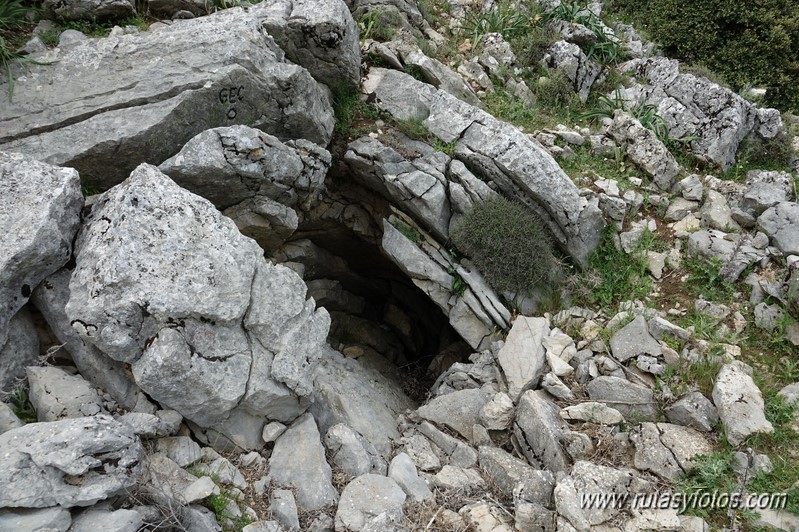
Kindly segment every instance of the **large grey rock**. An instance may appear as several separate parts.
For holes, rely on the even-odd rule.
[[[617,410],[628,420],[636,421],[645,420],[651,421],[655,420],[658,414],[658,406],[652,390],[642,385],[633,383],[623,378],[611,376],[600,376],[590,382],[587,386],[588,394],[592,401],[603,403]]]
[[[712,453],[712,447],[698,432],[692,429],[664,423],[651,423],[647,422],[641,424],[638,429],[632,432],[630,437],[636,448],[634,463],[637,469],[651,472],[668,481],[674,481],[691,468],[691,460],[696,456]]]
[[[306,68],[318,82],[326,84],[332,89],[340,89],[347,86],[358,86],[360,82],[360,49],[358,28],[345,3],[340,0],[280,0],[275,2],[268,2],[263,8],[264,15],[263,26],[285,52],[288,59]],[[260,17],[261,12],[256,10]]]
[[[786,255],[795,255],[799,254],[799,204],[792,202],[781,202],[765,211],[757,220],[757,224],[758,228],[771,238],[773,243]]]
[[[517,402],[522,392],[537,385],[546,368],[546,354],[542,342],[550,334],[549,323],[547,318],[519,316],[514,322],[502,348],[497,355],[497,361],[505,376],[508,386],[508,395]]]
[[[596,494],[617,494],[620,498],[629,493],[634,474],[630,471],[604,466],[585,461],[578,461],[574,465],[570,474],[557,483],[554,492],[555,503],[558,514],[566,518],[577,531],[587,531],[593,526],[602,524],[610,519],[620,512],[621,508],[613,504],[602,505],[598,504],[585,504],[584,497]]]
[[[357,478],[348,484],[343,491],[335,517],[336,530],[360,531],[365,530],[391,530],[386,525],[391,522],[395,522],[403,517],[403,505],[406,499],[406,495],[400,487],[393,479],[378,475],[368,474]],[[375,528],[376,523],[382,523],[383,529],[379,526]]]
[[[102,400],[95,388],[79,375],[72,375],[57,367],[49,366],[45,367],[31,367],[27,368],[28,381],[30,386],[29,393],[29,398],[36,411],[39,422],[54,421],[64,418],[77,418],[95,415],[106,411],[102,406]]]
[[[479,414],[482,407],[491,400],[494,394],[493,390],[487,388],[459,390],[436,397],[431,400],[417,410],[418,415],[422,418],[437,424],[447,426],[456,431],[469,441],[474,439],[473,426],[481,421]]]
[[[24,382],[26,375],[26,367],[39,364],[39,338],[33,321],[28,311],[22,308],[9,321],[7,329],[7,338],[4,345],[0,345],[0,393],[6,394],[11,393]]]
[[[97,510],[88,510],[81,513],[74,518],[70,532],[94,532],[101,530],[108,532],[137,532],[142,527],[143,523],[142,518],[139,513],[133,510],[123,509],[113,511]]]
[[[343,471],[347,474],[355,477],[370,473],[372,469],[372,461],[368,453],[361,442],[357,433],[345,424],[341,423],[331,426],[325,435],[325,443],[326,447],[331,454],[333,462]]]
[[[177,154],[162,163],[158,168],[181,186],[209,200],[222,210],[248,199],[266,197],[286,206],[307,210],[316,205],[324,185],[324,179],[331,160],[328,152],[312,143],[301,139],[282,142],[277,138],[262,131],[243,125],[206,130],[188,141]]]
[[[602,68],[597,64],[591,62],[578,45],[564,41],[557,41],[546,52],[541,62],[547,69],[561,70],[572,84],[572,88],[578,95],[582,102],[586,102],[592,86],[602,72]]]
[[[723,365],[716,378],[712,395],[728,441],[733,445],[737,445],[750,435],[757,432],[768,433],[773,432],[773,426],[765,417],[763,396],[752,378],[752,368],[738,360]]]
[[[611,425],[622,423],[625,419],[618,410],[601,403],[589,401],[569,406],[560,411],[560,415],[564,420],[583,421],[593,423]]]
[[[85,339],[113,359],[131,364],[136,383],[152,397],[202,427],[216,426],[225,431],[224,422],[238,405],[244,410],[227,428],[238,430],[240,420],[262,415],[265,399],[284,398],[295,415],[300,413],[297,396],[310,395],[312,375],[328,330],[329,318],[324,310],[314,311],[314,301],[305,299],[305,285],[290,269],[265,262],[258,244],[246,238],[206,200],[185,191],[151,165],[141,165],[123,185],[111,189],[97,200],[76,243],[76,266],[70,282],[70,299],[65,309],[74,329]],[[261,426],[247,422],[251,433],[247,441],[260,441]]]
[[[325,452],[316,423],[310,414],[304,414],[293,423],[277,440],[269,462],[271,475],[274,481],[280,485],[293,488],[298,506],[304,510],[313,511],[335,503],[339,496],[331,482],[333,472],[325,459]]]
[[[300,531],[300,526],[297,508],[293,493],[289,490],[276,489],[272,491],[271,495],[272,499],[270,505],[270,511],[273,517],[286,529],[290,531]]]
[[[556,473],[568,470],[568,460],[561,444],[562,436],[568,432],[564,421],[558,417],[558,407],[549,401],[545,396],[546,392],[538,390],[529,390],[522,395],[519,401],[514,426],[514,433],[522,448],[523,452],[530,462]]]
[[[78,228],[80,212],[83,202],[78,174],[72,169],[54,167],[21,155],[0,152],[0,225],[3,229],[0,239],[0,246],[3,250],[0,260],[0,347],[6,343],[8,335],[8,323],[29,298],[34,288],[46,277],[68,262],[71,256],[73,239]],[[0,116],[5,116],[5,112],[0,110]]]
[[[14,102],[0,102],[0,149],[19,151],[46,162],[71,166],[79,171],[84,180],[106,188],[122,181],[141,161],[158,164],[175,154],[190,138],[210,128],[244,123],[283,138],[303,138],[325,146],[333,135],[334,119],[329,96],[305,68],[288,62],[263,23],[272,16],[271,2],[247,9],[235,8],[192,20],[182,20],[145,32],[84,41],[67,48],[56,48],[37,58],[48,65],[28,65],[16,75]]]
[[[330,350],[322,359],[316,371],[314,394],[314,402],[310,409],[323,433],[338,423],[343,423],[352,428],[374,447],[385,460],[389,458],[395,441],[399,439],[396,420],[398,415],[414,406],[398,385],[375,370],[365,368],[356,360],[345,358],[340,353]]]
[[[716,258],[725,263],[731,260],[736,250],[736,242],[726,239],[727,234],[717,230],[700,230],[690,234],[687,244],[687,251],[691,256],[698,257],[710,260]]]
[[[434,499],[434,496],[428,487],[426,482],[419,477],[415,464],[407,454],[400,453],[394,457],[389,465],[388,476],[396,482],[413,502],[419,502]]]
[[[660,114],[668,126],[671,138],[697,137],[690,142],[691,150],[697,157],[722,167],[725,171],[733,165],[738,147],[741,141],[751,134],[764,138],[772,138],[783,128],[779,112],[773,109],[760,109],[733,92],[703,77],[679,72],[679,62],[663,57],[654,57],[630,61],[626,67],[639,76],[647,79],[648,85],[636,86],[624,91],[632,106],[645,102],[657,106]]]
[[[450,198],[454,192],[455,184],[459,182],[448,168],[450,159],[445,153],[433,151],[420,157],[409,160],[402,156],[399,152],[375,139],[364,137],[349,143],[345,156],[345,160],[358,180],[385,197],[416,219],[441,240],[448,238],[454,207]]]
[[[656,357],[661,355],[662,350],[659,344],[650,333],[646,320],[643,316],[637,316],[633,321],[626,325],[612,336],[610,340],[610,344],[613,356],[620,361],[624,362],[633,357],[643,354],[648,354]]]
[[[15,531],[38,531],[43,530],[65,532],[69,529],[72,521],[70,512],[63,508],[56,507],[36,510],[18,509],[8,509],[0,510],[0,530]]]
[[[117,19],[128,18],[136,14],[136,8],[133,0],[69,0],[65,1],[51,0],[45,0],[42,5],[43,9],[49,12],[57,18],[67,20],[88,20]]]
[[[617,143],[627,143],[627,154],[630,159],[654,180],[655,184],[662,190],[670,191],[680,170],[680,166],[663,143],[652,130],[646,128],[635,118],[628,113],[620,110],[615,112],[609,132]]]
[[[90,343],[80,337],[73,328],[65,310],[70,295],[69,286],[72,270],[62,269],[48,277],[33,291],[31,301],[43,316],[59,342],[64,344],[64,348],[68,353],[81,376],[110,395],[119,404],[125,408],[132,409],[141,395],[141,392],[121,362],[111,359]]]
[[[527,205],[539,215],[553,234],[556,242],[580,263],[584,262],[598,243],[603,223],[598,205],[581,198],[576,187],[551,156],[540,144],[511,125],[501,122],[485,112],[399,72],[376,68],[372,68],[364,84],[364,91],[375,98],[375,103],[399,120],[420,119],[433,134],[445,143],[457,141],[454,156],[468,166],[470,170],[487,182],[494,182],[503,192]]]
[[[58,505],[65,508],[92,505],[101,500],[124,493],[133,488],[136,480],[131,471],[140,458],[141,446],[130,428],[106,415],[31,424],[0,434],[0,447],[4,450],[0,457],[0,482],[4,487],[0,492],[0,507],[43,508]],[[75,477],[80,477],[82,482],[74,482]]]
[[[510,498],[514,496],[514,490],[519,482],[536,475],[536,470],[527,463],[511,455],[505,451],[496,447],[482,446],[479,449],[479,464],[481,468],[505,497]]]
[[[666,408],[666,416],[670,422],[679,425],[690,427],[697,430],[708,432],[712,431],[714,426],[719,420],[718,414],[713,403],[700,392],[694,391],[681,398],[672,405]]]
[[[424,81],[472,105],[479,106],[480,102],[474,91],[466,81],[443,63],[434,58],[430,58],[419,49],[414,46],[409,50],[399,50],[400,59],[407,65],[414,65],[418,68]]]

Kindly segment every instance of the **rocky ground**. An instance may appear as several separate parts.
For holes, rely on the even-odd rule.
[[[200,2],[44,2],[52,20],[41,20],[23,49],[36,62],[14,66],[13,98],[0,103],[0,367],[0,530],[417,531],[799,529],[799,147],[797,118],[747,99],[666,57],[606,8],[549,2],[476,6],[458,2],[299,0],[214,10]],[[549,286],[503,288],[457,247],[453,234],[475,209],[501,197],[535,213],[557,256]],[[66,28],[66,20],[133,16],[145,27],[120,25],[99,39]],[[727,493],[744,504],[681,503],[682,497]],[[763,494],[785,493],[782,500],[749,499]]]

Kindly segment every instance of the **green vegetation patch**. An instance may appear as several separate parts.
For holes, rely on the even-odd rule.
[[[555,280],[560,269],[559,261],[553,253],[551,241],[541,220],[528,208],[521,204],[497,197],[478,204],[452,229],[451,238],[458,250],[470,258],[496,290],[512,292],[530,292],[537,288],[547,287]]]

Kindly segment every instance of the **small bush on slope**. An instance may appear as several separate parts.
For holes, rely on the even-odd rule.
[[[544,287],[553,281],[559,269],[559,264],[552,251],[551,241],[540,219],[525,206],[498,197],[476,205],[452,231],[451,238],[456,247],[473,261],[494,288],[501,291],[516,292],[529,292],[536,288]]]

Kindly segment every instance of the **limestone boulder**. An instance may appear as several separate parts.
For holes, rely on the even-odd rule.
[[[669,128],[670,138],[697,137],[690,141],[691,151],[698,157],[721,167],[725,171],[733,165],[740,142],[750,134],[762,138],[772,138],[782,130],[782,123],[779,112],[774,109],[761,109],[735,93],[703,77],[679,71],[679,62],[665,57],[652,57],[633,60],[625,68],[646,80],[647,84],[632,87],[623,92],[625,97],[633,107],[641,103],[655,105]]]
[[[787,202],[781,202],[763,212],[757,220],[757,224],[758,228],[770,237],[775,245],[786,255],[795,255],[799,254],[799,203]]]
[[[769,433],[773,431],[773,426],[766,418],[764,412],[764,402],[762,394],[752,378],[752,368],[737,360],[724,365],[717,375],[714,386],[712,396],[727,437],[731,444],[737,445],[750,435],[758,432]]]
[[[286,206],[308,209],[316,205],[323,187],[325,175],[331,161],[330,155],[327,151],[312,143],[301,139],[282,142],[277,138],[262,131],[243,125],[210,129],[189,140],[176,155],[163,162],[158,168],[181,186],[209,200],[221,210],[255,197],[266,197]]]
[[[378,475],[368,474],[357,478],[344,489],[336,514],[336,530],[362,531],[367,530],[392,530],[390,523],[399,521],[403,515],[403,505],[406,499],[406,494],[402,489],[393,479]]]
[[[304,67],[290,62],[264,25],[270,14],[269,3],[247,9],[233,8],[191,20],[178,20],[149,31],[84,40],[69,47],[58,47],[36,58],[44,65],[27,64],[15,73],[14,101],[0,104],[0,150],[17,151],[37,159],[78,169],[83,180],[104,189],[120,182],[141,162],[157,164],[176,154],[187,141],[206,129],[243,123],[285,139],[302,138],[326,146],[332,135],[334,120],[329,94]]]
[[[33,508],[89,506],[107,498],[123,494],[132,489],[136,481],[134,470],[142,451],[140,443],[130,428],[107,415],[99,415],[94,417],[69,419],[57,421],[31,424],[11,430],[0,435],[0,445],[3,449],[0,459],[0,507]]]
[[[602,68],[597,64],[590,61],[577,44],[564,41],[558,41],[547,50],[541,62],[548,69],[559,70],[564,73],[582,102],[586,102],[592,86],[602,72]]]
[[[258,13],[264,12],[263,26],[283,50],[289,60],[306,68],[317,81],[334,89],[346,86],[354,87],[360,84],[360,55],[359,30],[346,4],[341,0],[281,0],[266,3]]]
[[[511,125],[500,121],[487,113],[444,92],[418,81],[404,73],[373,67],[364,83],[364,91],[373,97],[378,107],[388,112],[398,120],[419,119],[443,143],[455,142],[454,158],[462,162],[475,174],[485,181],[495,183],[499,189],[528,206],[539,215],[552,233],[557,244],[582,264],[598,243],[603,224],[601,212],[597,204],[580,197],[578,189],[542,145]]]
[[[322,358],[315,372],[314,401],[309,409],[319,424],[321,432],[326,433],[330,428],[339,423],[344,423],[360,435],[385,459],[389,459],[394,443],[401,437],[397,427],[397,416],[414,406],[398,384],[374,369],[367,369],[357,360],[346,358],[339,353],[330,349]]]
[[[238,434],[242,418],[269,415],[259,409],[268,398],[283,397],[287,403],[275,404],[275,408],[294,408],[294,416],[280,416],[288,422],[305,408],[296,406],[300,396],[310,395],[313,370],[321,354],[329,324],[328,314],[305,297],[305,285],[292,270],[266,262],[257,244],[239,233],[232,221],[222,216],[210,202],[181,188],[154,167],[144,163],[123,183],[98,198],[76,242],[76,266],[71,278],[66,313],[75,331],[86,341],[116,361],[130,364],[136,384],[156,401],[175,410],[202,428],[212,426]],[[247,423],[250,435],[246,440],[261,443],[262,424]],[[236,407],[237,417],[224,425]]]
[[[8,337],[8,324],[11,319],[28,300],[33,290],[46,277],[66,264],[71,256],[73,239],[78,228],[83,201],[78,173],[72,169],[56,167],[36,161],[29,157],[14,153],[0,153],[0,225],[3,229],[0,239],[0,246],[3,250],[0,260],[0,346],[4,345]],[[6,116],[5,111],[0,111],[0,116]],[[0,125],[0,131],[4,131],[4,125]],[[7,105],[5,99],[1,105]]]
[[[79,375],[72,375],[58,367],[46,366],[48,367],[27,367],[27,373],[29,385],[29,398],[36,411],[39,421],[54,421],[65,418],[76,418],[96,415],[104,411],[101,398],[90,384]]]
[[[283,486],[294,488],[297,505],[304,510],[316,510],[335,503],[338,499],[338,494],[332,484],[332,471],[325,458],[325,452],[317,425],[311,414],[304,414],[278,438],[269,462],[271,475],[274,481]]]

